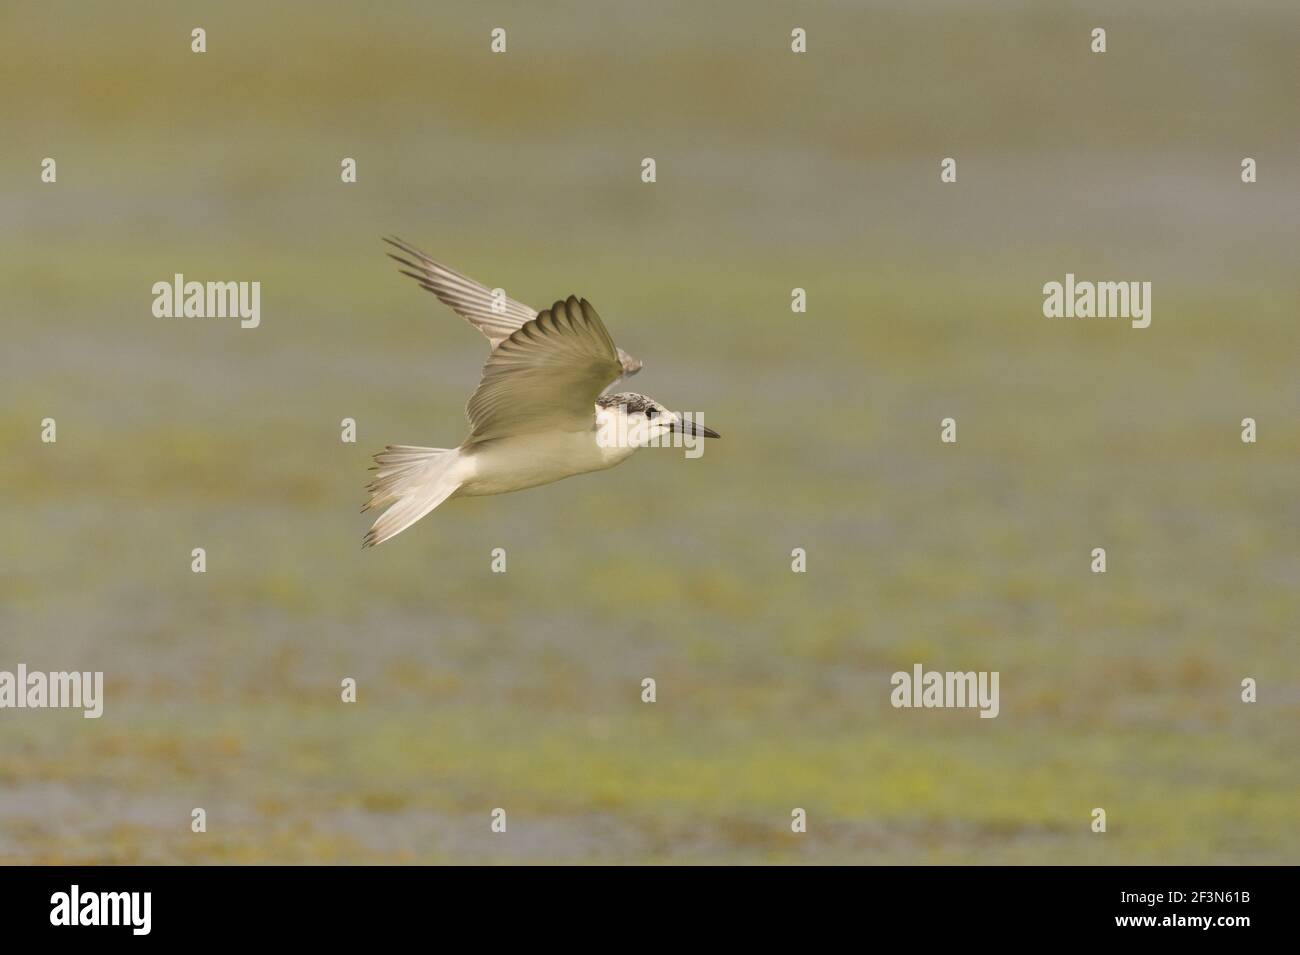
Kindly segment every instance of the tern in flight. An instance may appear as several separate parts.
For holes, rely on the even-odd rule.
[[[647,396],[630,392],[605,394],[607,387],[640,371],[641,362],[616,347],[597,312],[586,300],[572,296],[538,312],[438,263],[399,239],[384,239],[404,254],[389,253],[411,277],[483,333],[492,345],[479,385],[466,405],[471,434],[455,449],[391,445],[374,456],[377,472],[365,510],[386,507],[365,536],[362,546],[373,546],[392,538],[452,497],[502,494],[616,466],[640,447],[661,443],[666,434],[714,438],[720,436],[691,416],[674,413]]]

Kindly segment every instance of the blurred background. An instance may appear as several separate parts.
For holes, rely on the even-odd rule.
[[[909,2],[811,3],[6,3],[0,13],[0,400],[0,668],[105,670],[106,712],[0,711],[0,861],[15,863],[697,862],[958,863],[1296,863],[1300,834],[1297,656],[1300,398],[1296,224],[1300,219],[1300,9],[1292,2]],[[647,362],[633,386],[723,432],[699,461],[648,450],[615,470],[509,496],[453,501],[376,551],[360,550],[369,455],[389,443],[455,446],[487,343],[384,258],[389,233],[538,308],[573,292],[594,302],[618,343]],[[890,708],[890,674],[916,664],[1001,672],[1001,714]],[[1152,281],[1152,325],[1042,318],[1043,283],[1081,279]],[[151,284],[185,278],[262,282],[261,324],[153,317]],[[1095,546],[1108,548],[1109,573],[1088,572]],[[508,835],[488,831],[492,808],[508,810]],[[791,808],[808,810],[808,834],[790,834]],[[1259,444],[1240,443],[1244,416],[1259,421]],[[1108,53],[1088,51],[1094,26],[1108,29]],[[808,313],[791,314],[791,288],[807,288]],[[1244,677],[1259,680],[1259,703],[1239,701]],[[792,28],[807,29],[808,54],[790,53]],[[492,28],[507,29],[508,53],[489,52]],[[1107,809],[1107,834],[1089,832],[1092,808]],[[946,416],[958,419],[956,446],[938,440]],[[57,444],[39,442],[43,417],[57,419]],[[494,547],[508,551],[508,574],[489,572]],[[945,156],[958,159],[958,182],[938,181]],[[207,549],[207,574],[190,573],[192,548]],[[658,680],[658,703],[640,702],[642,678]],[[1259,182],[1240,182],[1244,156],[1258,160]],[[207,810],[208,833],[190,833],[192,808]],[[358,160],[358,182],[339,181],[344,156]],[[42,158],[57,159],[57,184],[40,182]],[[357,419],[357,444],[340,442],[342,418]],[[807,549],[807,574],[790,572],[792,548]],[[359,682],[356,705],[339,702],[346,676]],[[640,182],[642,158],[656,158],[658,182]],[[207,53],[190,52],[192,28],[207,30]]]

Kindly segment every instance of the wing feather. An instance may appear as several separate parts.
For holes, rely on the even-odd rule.
[[[485,335],[495,347],[517,329],[537,315],[537,311],[507,296],[497,300],[487,287],[433,260],[423,253],[398,238],[385,238],[385,241],[404,252],[406,257],[388,254],[411,271],[400,270],[416,280]]]
[[[526,305],[508,297],[497,299],[487,287],[456,271],[437,262],[399,238],[387,238],[383,240],[399,250],[405,255],[387,254],[405,268],[398,270],[414,279],[426,290],[432,293],[486,336],[494,349],[528,322],[537,317],[538,312]],[[616,348],[622,377],[630,377],[641,369],[642,361]]]
[[[518,329],[493,350],[484,367],[481,382],[466,406],[471,428],[470,444],[501,437],[551,430],[582,431],[594,426],[594,402],[603,389],[624,374],[616,347],[595,309],[585,300],[573,296],[558,302]]]

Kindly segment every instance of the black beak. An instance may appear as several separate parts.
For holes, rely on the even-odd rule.
[[[715,431],[701,424],[696,423],[693,419],[688,418],[684,418],[679,421],[674,423],[672,427],[672,431],[699,437],[714,438],[722,437]]]

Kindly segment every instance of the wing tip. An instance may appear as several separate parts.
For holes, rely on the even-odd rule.
[[[396,235],[390,236],[380,236],[382,241],[389,244],[418,259],[423,260],[432,261],[427,255],[423,253],[408,242]]]

